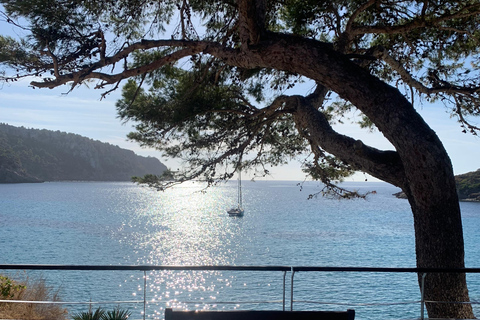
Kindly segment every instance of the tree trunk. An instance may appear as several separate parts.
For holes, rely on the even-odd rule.
[[[400,92],[367,72],[324,45],[314,46],[312,42],[299,44],[295,38],[293,47],[282,50],[275,46],[275,51],[263,56],[263,62],[267,59],[276,59],[276,68],[280,58],[285,64],[283,69],[306,75],[339,94],[367,115],[388,140],[394,145],[400,164],[395,161],[396,174],[388,173],[392,178],[385,179],[386,168],[366,166],[360,161],[354,163],[357,168],[398,186],[406,192],[411,206],[414,218],[417,262],[417,267],[440,268],[464,268],[464,248],[462,224],[452,165],[447,153],[437,136]],[[465,274],[428,274],[425,283],[425,296],[427,300],[452,302],[469,301]],[[471,304],[430,304],[426,305],[430,318],[473,318]],[[327,131],[320,129],[318,140],[320,146],[330,153],[346,159],[341,145],[336,149],[326,145],[322,139]],[[310,122],[308,130],[312,133],[322,125],[309,114]],[[350,154],[354,153],[359,158],[365,158],[365,154],[359,154],[354,147]],[[351,159],[347,159],[346,163],[352,163]],[[380,158],[379,162],[388,163]]]
[[[450,160],[440,141],[435,134],[412,108],[406,109],[412,125],[416,130],[405,128],[403,133],[397,135],[395,140],[402,165],[397,164],[398,159],[390,154],[373,150],[366,157],[362,152],[360,156],[353,139],[334,132],[322,114],[304,99],[299,103],[295,117],[296,123],[307,131],[317,144],[343,161],[402,188],[407,195],[412,209],[414,220],[417,268],[464,268],[464,251],[463,234],[460,211],[453,172]],[[465,274],[445,273],[431,273],[426,276],[425,285],[425,299],[429,301],[452,302],[469,302]],[[474,317],[471,304],[427,303],[428,314],[430,318],[445,318],[470,319]],[[386,164],[388,159],[389,166],[383,166],[379,163]],[[421,284],[422,274],[418,275]]]
[[[401,159],[404,169],[405,180],[403,185],[396,185],[403,189],[407,195],[412,211],[414,220],[417,267],[422,268],[464,268],[464,252],[463,231],[459,204],[453,170],[449,156],[434,131],[429,127],[406,99],[401,99],[397,94],[397,108],[390,110],[392,114],[390,125],[397,126],[394,130],[388,128],[389,122],[376,122],[377,126],[383,126],[382,131],[395,147]],[[451,302],[468,302],[469,298],[465,274],[430,273],[425,278],[425,299],[430,301],[447,302],[449,303],[427,303],[427,310],[430,318],[445,318],[468,319],[475,318],[470,304]],[[386,90],[388,94],[394,96],[390,90]]]
[[[410,175],[408,186],[404,188],[411,206],[414,218],[417,264],[418,268],[464,268],[464,247],[462,226],[460,210],[455,186],[453,173],[449,166],[440,173],[436,168],[424,169],[415,176]],[[452,302],[468,302],[469,298],[465,274],[461,273],[428,273],[425,279],[425,299],[429,301]],[[468,319],[474,318],[471,304],[453,303],[427,303],[428,314],[430,318],[445,318]],[[448,159],[447,155],[439,153],[437,158],[439,161]],[[419,279],[420,285],[422,276],[419,273]]]
[[[358,152],[357,145],[364,145],[360,142],[351,143],[333,131],[319,114],[318,107],[298,108],[295,116],[300,125],[300,130],[307,130],[315,142],[322,148],[356,169],[361,170],[401,188],[406,192],[414,215],[417,267],[446,268],[462,268],[464,264],[464,252],[463,233],[458,200],[451,162],[440,140],[400,91],[382,81],[334,50],[333,46],[317,41],[279,34],[269,34],[264,41],[255,46],[242,48],[242,52],[235,52],[208,47],[205,51],[218,57],[230,64],[249,68],[264,67],[287,71],[310,78],[349,101],[366,115],[395,147],[395,156],[376,150],[372,152]],[[425,283],[425,298],[434,301],[469,301],[465,275],[443,274],[429,274]],[[426,305],[430,317],[457,318],[474,318],[470,304],[430,304]],[[339,138],[342,143],[327,143]]]
[[[403,166],[397,164],[397,158],[378,151],[370,151],[371,159],[363,156],[356,160],[351,159],[359,154],[352,139],[334,132],[320,112],[304,100],[297,108],[295,119],[298,125],[307,130],[316,143],[324,149],[357,168],[362,169],[402,188],[406,193],[412,209],[414,220],[417,267],[422,268],[464,268],[464,250],[463,235],[460,211],[452,167],[448,156],[434,132],[422,121],[416,121],[415,112],[409,116],[420,131],[425,131],[423,135],[417,136],[407,129],[402,135],[410,138],[399,143],[403,145],[403,152],[399,152]],[[425,300],[430,301],[453,302],[469,302],[465,274],[445,273],[429,273],[425,280]],[[434,303],[427,303],[428,314],[430,318],[445,318],[468,319],[473,318],[473,312],[470,304]],[[385,159],[389,159],[389,168],[379,165],[372,167],[378,163],[385,163]],[[403,170],[399,173],[387,170]],[[422,274],[418,275],[421,284]],[[411,144],[407,149],[406,144]]]

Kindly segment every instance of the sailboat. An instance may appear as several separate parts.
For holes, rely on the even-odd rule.
[[[238,201],[237,207],[232,208],[227,211],[227,212],[229,215],[230,216],[243,216],[244,214],[244,210],[242,204],[242,198],[241,179],[241,170],[239,170],[238,177],[238,187],[237,191]]]

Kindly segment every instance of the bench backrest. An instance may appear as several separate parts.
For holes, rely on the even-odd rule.
[[[169,308],[165,309],[165,320],[354,320],[355,314],[355,310],[339,311],[265,311],[261,310],[247,311],[248,310],[242,311],[238,310],[232,311],[175,311]]]

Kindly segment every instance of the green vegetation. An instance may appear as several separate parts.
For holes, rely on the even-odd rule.
[[[480,201],[480,168],[476,171],[467,173],[455,176],[456,181],[458,194],[460,199],[464,200],[466,199],[472,201]]]
[[[158,159],[151,157],[144,157],[138,156],[131,151],[74,134],[56,131],[20,128],[0,123],[0,183],[54,181],[68,180],[93,181],[129,181],[132,176],[151,174],[161,175],[167,168]]]
[[[0,275],[0,298],[3,299],[10,299],[14,297],[16,293],[17,293],[22,290],[26,289],[26,285],[18,284],[12,280],[8,277]]]
[[[170,183],[176,182],[180,183],[183,181],[177,181],[175,177],[175,172],[171,171],[172,170],[167,169],[160,175],[147,174],[142,177],[132,177],[132,181],[136,183],[146,185],[150,187],[155,188],[158,190],[163,190],[163,187],[158,183],[160,182],[167,181]]]
[[[24,281],[17,281],[8,276],[0,275],[0,300],[42,301],[60,301],[58,292],[53,291],[47,287],[43,279],[37,280],[32,280],[28,278]],[[44,320],[67,320],[67,310],[55,304],[45,304],[6,302],[0,302],[0,319]],[[125,310],[117,307],[112,310],[106,310],[99,308],[94,311],[80,312],[71,317],[72,320],[125,320],[129,318],[131,314],[130,310]]]
[[[119,308],[115,308],[114,310],[109,311],[99,308],[94,311],[90,310],[86,312],[81,312],[76,314],[72,316],[72,320],[124,320],[128,319],[131,314],[130,310],[123,310]]]
[[[480,201],[480,168],[476,171],[467,173],[455,176],[457,191],[458,196],[460,201]],[[393,194],[398,198],[406,199],[407,198],[406,194],[402,190],[400,192]]]
[[[128,319],[131,313],[127,310],[124,310],[117,308],[112,311],[107,311],[103,319],[104,320],[124,320]]]
[[[58,292],[53,291],[47,287],[43,279],[37,280],[26,279],[25,281],[16,281],[7,276],[0,275],[0,300],[43,301],[59,301]],[[44,320],[66,320],[67,310],[55,304],[14,303],[0,302],[0,319]]]
[[[80,312],[72,316],[72,319],[75,320],[102,320],[105,315],[105,310],[99,308],[94,311],[90,310],[86,312]]]

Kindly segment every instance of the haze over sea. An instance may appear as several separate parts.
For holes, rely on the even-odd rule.
[[[236,203],[236,183],[232,182],[208,189],[206,193],[198,192],[204,186],[200,183],[185,184],[162,193],[130,183],[56,182],[39,184],[0,185],[0,264],[151,265],[239,265],[371,267],[415,267],[414,238],[412,215],[407,201],[392,196],[399,189],[384,183],[364,183],[346,182],[345,186],[362,191],[377,191],[365,200],[336,200],[319,197],[307,201],[308,194],[319,191],[318,183],[308,182],[301,188],[291,181],[243,181],[245,216],[241,218],[228,217],[226,210]],[[281,301],[283,292],[283,272],[221,271],[156,271],[147,273],[147,319],[162,319],[165,307],[185,309],[261,309],[282,310],[281,302],[266,304],[265,301]],[[294,310],[356,310],[356,319],[406,319],[420,317],[420,303],[402,303],[421,300],[415,274],[321,272],[301,272],[295,274],[294,297]],[[44,276],[48,285],[60,289],[62,301],[119,301],[143,299],[143,271],[44,271],[39,274],[29,271],[28,276]],[[480,203],[461,203],[464,226],[467,267],[480,267],[480,232]],[[467,275],[472,301],[480,301],[480,275]],[[121,308],[130,308],[136,320],[142,316],[143,304],[121,304]],[[88,305],[66,305],[70,313],[88,310]],[[290,274],[287,274],[287,301],[288,305]],[[119,304],[101,305],[111,309]],[[478,317],[478,305],[474,305]]]

